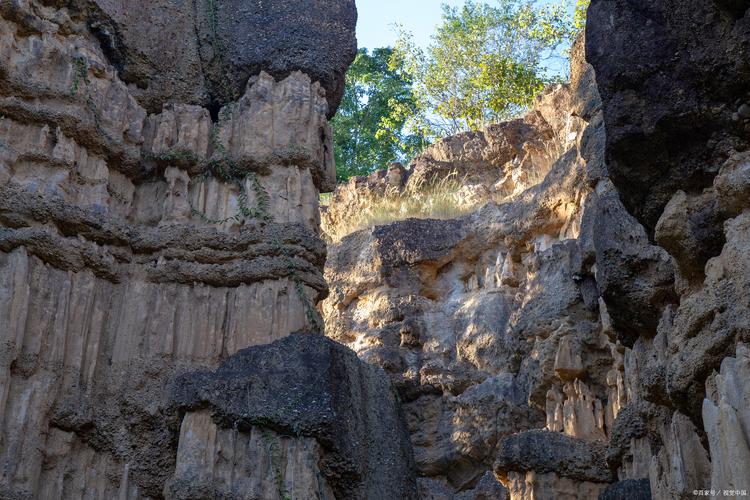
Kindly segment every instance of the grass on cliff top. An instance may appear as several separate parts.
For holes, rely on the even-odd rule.
[[[426,219],[451,219],[460,217],[471,212],[477,207],[477,203],[468,201],[461,189],[462,184],[454,173],[445,177],[438,181],[428,183],[423,180],[409,185],[403,189],[390,186],[384,193],[373,193],[360,195],[359,209],[354,213],[343,214],[333,226],[323,225],[324,237],[331,242],[336,243],[348,235],[359,230],[411,218]]]

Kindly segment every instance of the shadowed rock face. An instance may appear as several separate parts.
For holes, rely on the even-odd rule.
[[[541,473],[555,472],[560,476],[584,481],[599,482],[611,482],[614,476],[607,466],[605,459],[605,446],[601,444],[592,444],[557,433],[546,431],[532,430],[503,438],[499,444],[497,459],[494,466],[496,474],[505,475],[511,471],[523,472],[534,471]]]
[[[708,187],[722,164],[734,150],[747,149],[750,112],[750,17],[745,1],[628,0],[593,0],[589,11],[587,29],[587,59],[594,67],[603,105],[607,136],[607,158],[610,175],[626,207],[652,234],[664,207],[678,189],[693,193]],[[702,243],[710,245],[711,236],[707,234]]]
[[[597,286],[607,304],[608,311],[619,340],[623,345],[631,346],[640,335],[655,335],[662,309],[677,298],[674,288],[675,274],[673,261],[664,249],[650,244],[645,230],[624,208],[616,190],[610,182],[601,183],[600,189],[590,199],[592,210],[591,218],[593,243],[596,250]]]
[[[599,500],[651,500],[652,496],[648,479],[640,479],[638,480],[630,480],[618,481],[610,486],[599,496]]]
[[[596,72],[606,127],[606,160],[611,179],[625,208],[642,224],[655,246],[647,251],[661,260],[633,258],[616,268],[602,269],[603,292],[614,324],[632,348],[628,372],[638,410],[622,412],[625,430],[637,419],[645,425],[643,435],[632,439],[628,452],[643,471],[648,468],[653,495],[686,498],[703,483],[720,489],[722,484],[748,484],[749,471],[742,465],[733,469],[728,463],[741,463],[750,438],[737,422],[747,419],[747,411],[737,409],[743,386],[736,381],[736,368],[744,365],[749,337],[750,273],[748,269],[750,186],[750,12],[746,1],[662,1],[592,0],[587,29],[587,55]],[[662,275],[662,287],[645,285],[641,277]],[[669,260],[674,264],[674,290],[669,292]],[[621,273],[635,264],[637,271],[629,276]],[[604,233],[601,241],[618,241]],[[654,458],[647,468],[647,454]],[[732,441],[731,450],[721,443]]]
[[[354,0],[277,0],[271,1],[213,0],[178,1],[174,0],[74,0],[72,10],[86,16],[88,27],[97,38],[103,51],[124,82],[135,85],[139,102],[151,112],[157,112],[167,101],[210,106],[216,110],[241,95],[249,78],[264,71],[281,80],[294,71],[301,71],[320,83],[326,92],[329,104],[329,117],[334,114],[343,93],[345,72],[356,53],[355,29],[357,16]]]
[[[215,372],[197,372],[183,375],[175,381],[172,394],[177,406],[190,414],[206,410],[219,428],[247,432],[258,426],[283,436],[313,438],[318,445],[320,456],[317,464],[327,486],[331,488],[337,498],[377,499],[390,498],[416,500],[416,481],[408,435],[388,378],[382,370],[359,360],[354,352],[339,344],[317,334],[295,334],[267,346],[246,349],[224,360]],[[184,484],[194,477],[207,474],[201,464],[178,464],[178,474],[174,482]],[[221,484],[221,474],[214,474],[214,481]],[[309,499],[312,491],[302,496]],[[228,484],[233,490],[237,485]]]
[[[263,70],[278,78],[283,77],[294,71],[299,70],[309,75],[313,79],[321,82],[329,101],[329,117],[333,116],[343,95],[346,70],[355,57],[357,45],[355,35],[357,14],[354,0],[281,0],[249,2],[245,0],[218,1],[218,34],[226,46],[228,63],[236,67],[233,71],[234,79],[240,81]]]

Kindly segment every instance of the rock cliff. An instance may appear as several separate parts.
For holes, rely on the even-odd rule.
[[[0,9],[0,497],[16,499],[144,498],[378,498],[382,490],[397,498],[417,498],[412,455],[401,414],[386,375],[324,337],[316,303],[328,294],[322,271],[327,249],[319,237],[319,192],[332,188],[335,177],[328,120],[339,101],[343,75],[356,50],[354,1],[243,2],[157,2],[3,0]]]
[[[573,46],[570,83],[547,88],[525,117],[441,140],[411,162],[339,186],[321,217],[318,194],[335,188],[330,126],[356,46],[354,0],[234,1],[0,0],[0,499],[365,499],[486,500],[695,498],[695,490],[716,490],[719,499],[750,491],[750,148],[750,14],[746,2],[733,0],[592,0],[585,35]],[[359,230],[327,246],[321,238],[367,207],[374,193],[416,193],[448,178],[458,181],[458,217],[400,220]]]
[[[748,396],[741,378],[747,369],[750,322],[748,251],[750,205],[748,144],[750,83],[747,72],[750,17],[744,2],[695,2],[592,0],[586,32],[573,49],[570,84],[548,89],[524,118],[442,140],[404,168],[399,165],[339,187],[323,217],[324,229],[334,227],[361,209],[371,191],[402,190],[449,175],[457,175],[464,198],[480,208],[458,219],[407,219],[358,231],[329,246],[325,275],[332,291],[321,307],[329,335],[387,371],[402,396],[423,499],[496,498],[695,498],[694,490],[718,490],[719,499],[750,488]]]
[[[607,188],[616,193],[604,174],[604,139],[600,103],[591,67],[583,62],[582,44],[578,45],[571,84],[549,88],[525,118],[448,139],[431,147],[404,172],[401,186],[418,179],[455,171],[468,191],[488,202],[480,209],[458,220],[406,220],[354,233],[330,248],[325,274],[332,291],[322,306],[328,335],[356,350],[362,359],[383,366],[401,391],[424,498],[481,498],[485,474],[491,471],[503,481],[498,498],[550,498],[565,491],[580,491],[578,498],[596,497],[615,477],[605,461],[608,430],[625,401],[623,351],[603,316],[595,273],[595,221]],[[370,180],[355,181],[339,188],[326,215],[331,224],[357,205],[357,187],[393,182],[394,174]],[[619,200],[614,207],[623,218],[627,215]]]

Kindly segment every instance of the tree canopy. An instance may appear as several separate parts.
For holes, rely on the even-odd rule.
[[[404,160],[418,153],[423,148],[422,137],[405,132],[405,126],[408,119],[418,113],[416,101],[412,92],[412,82],[402,70],[389,64],[393,56],[393,48],[377,48],[370,53],[365,49],[360,49],[346,76],[345,94],[338,112],[333,121],[335,156],[339,180],[355,175],[365,175],[394,161]]]
[[[424,50],[415,46],[409,33],[402,30],[391,65],[402,67],[414,83],[413,89],[421,115],[414,116],[412,126],[426,136],[439,137],[481,127],[514,117],[525,111],[546,84],[559,79],[559,75],[551,74],[545,64],[549,59],[561,56],[556,49],[572,40],[578,30],[575,25],[581,9],[585,9],[585,0],[580,0],[571,8],[571,0],[540,6],[533,0],[497,0],[491,4],[468,1],[460,8],[443,6],[443,18],[433,37],[433,42]]]
[[[550,71],[550,60],[566,58],[565,49],[582,29],[589,0],[558,0],[540,5],[536,0],[495,0],[491,3],[468,1],[461,7],[443,6],[442,20],[426,49],[416,46],[410,33],[399,28],[399,40],[394,48],[379,48],[370,52],[361,48],[347,75],[345,95],[333,124],[338,178],[342,180],[354,175],[365,175],[394,161],[400,161],[416,155],[429,143],[440,138],[467,130],[474,130],[524,113],[546,84],[563,79],[560,72]],[[567,67],[566,63],[559,61],[561,67]]]

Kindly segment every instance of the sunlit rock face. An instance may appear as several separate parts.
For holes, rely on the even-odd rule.
[[[423,153],[412,160],[407,169],[395,162],[388,170],[379,171],[367,177],[354,177],[334,191],[331,204],[322,212],[322,230],[331,235],[340,233],[359,213],[368,209],[374,197],[402,193],[423,192],[446,181],[456,185],[459,191],[453,211],[468,212],[490,201],[498,203],[512,199],[543,181],[555,162],[576,138],[580,123],[569,114],[571,93],[566,86],[559,85],[547,89],[538,99],[533,111],[521,118],[509,122],[491,125],[482,130],[450,136],[428,147]]]
[[[548,91],[523,119],[447,139],[431,147],[407,168],[397,166],[339,187],[322,225],[334,227],[361,208],[370,190],[403,190],[426,179],[459,173],[468,205],[482,207],[454,220],[405,220],[358,231],[329,246],[325,275],[332,291],[321,307],[329,336],[351,347],[366,361],[382,366],[400,389],[423,493],[427,498],[483,498],[490,472],[504,489],[499,498],[693,498],[695,489],[748,490],[746,396],[743,382],[750,326],[749,237],[750,182],[746,132],[750,127],[746,60],[748,19],[738,2],[629,2],[593,0],[585,39],[572,50],[571,84]],[[701,41],[684,24],[696,19]]]
[[[304,409],[279,407],[288,426],[279,426],[279,414],[238,425],[201,400],[182,401],[173,396],[178,379],[200,369],[213,369],[245,349],[286,339],[289,353],[326,352],[327,347],[290,333],[302,331],[325,343],[316,303],[328,294],[322,271],[326,250],[319,235],[318,193],[331,187],[335,179],[328,117],[335,111],[341,79],[354,53],[354,1],[266,2],[234,9],[226,2],[60,2],[29,0],[0,3],[0,465],[0,498],[118,498],[340,498],[349,490],[360,498],[376,498],[380,487],[394,498],[416,498],[410,444],[395,430],[404,425],[385,376],[339,345],[333,360],[346,360],[346,377],[337,372],[329,387],[309,385],[308,396],[329,394],[331,412],[353,411],[357,429],[343,430],[341,421],[324,421],[329,433],[355,443],[366,437],[383,444],[368,451],[387,455],[391,468],[376,469],[367,450],[362,450],[363,464],[349,465],[325,434],[294,427]],[[300,390],[291,376],[275,380],[278,395],[292,401]],[[242,37],[260,23],[278,37],[258,37],[258,47]],[[278,30],[291,20],[301,25],[297,33]],[[315,43],[316,38],[336,47],[336,55]],[[207,15],[212,14],[216,39],[207,30]],[[241,372],[223,373],[229,384]],[[228,85],[227,94],[218,92],[220,82]],[[272,351],[252,351],[261,359]],[[288,59],[271,57],[282,50]],[[288,51],[303,44],[307,51]]]
[[[627,402],[624,380],[624,347],[617,342],[597,286],[595,227],[608,183],[603,162],[604,137],[593,72],[583,61],[582,45],[576,47],[572,84],[549,89],[525,118],[476,133],[453,137],[433,146],[401,176],[403,185],[456,171],[473,193],[482,190],[488,204],[459,220],[406,220],[357,232],[330,246],[325,275],[332,292],[321,305],[329,336],[355,349],[363,360],[383,366],[401,390],[422,490],[437,498],[483,498],[480,487],[490,470],[511,498],[594,498],[614,480],[605,461],[606,444],[616,415]],[[549,436],[571,440],[549,444],[557,452],[574,444],[575,454],[551,464],[538,459],[524,464],[510,450],[508,438],[530,429],[547,429]],[[332,220],[357,207],[357,190],[392,182],[393,172],[340,186],[325,216]],[[601,474],[567,474],[558,467],[569,459],[582,459]]]

